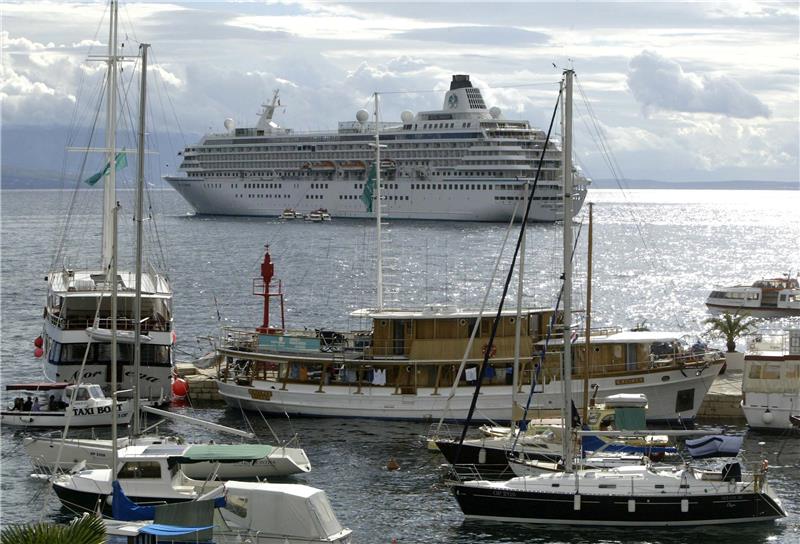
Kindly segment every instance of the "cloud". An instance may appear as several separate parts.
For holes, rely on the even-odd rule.
[[[467,26],[448,26],[436,28],[417,29],[396,33],[395,38],[463,44],[480,44],[496,46],[501,45],[524,45],[543,44],[549,41],[548,35],[519,28],[478,25],[471,25]]]
[[[651,51],[644,51],[629,61],[628,86],[637,101],[645,107],[684,112],[699,112],[721,114],[740,118],[769,117],[770,111],[767,106],[735,80],[725,75],[718,76],[704,75],[700,76],[684,72],[680,64]]]

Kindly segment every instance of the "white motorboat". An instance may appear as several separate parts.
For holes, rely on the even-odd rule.
[[[132,538],[162,537],[171,541],[175,538],[182,542],[211,541],[220,544],[240,544],[254,538],[258,544],[297,544],[326,543],[349,544],[352,531],[339,523],[323,491],[304,485],[238,482],[227,482],[222,497],[155,506],[150,508],[138,506],[125,497],[118,485],[114,490],[114,501],[126,505],[117,512],[122,520],[105,520],[107,534]],[[149,521],[137,521],[145,518]],[[211,495],[219,495],[212,491]]]
[[[741,405],[749,426],[754,429],[777,431],[786,431],[800,427],[800,329],[793,329],[778,333],[761,333],[750,342],[744,360],[744,369],[742,379],[742,398]]]
[[[800,285],[797,278],[787,276],[783,277],[759,280],[748,286],[740,285],[714,289],[709,295],[706,301],[706,305],[712,314],[730,313],[737,313],[764,318],[800,315]]]
[[[40,384],[8,384],[5,390],[25,393],[30,406],[24,404],[26,400],[20,397],[0,414],[0,422],[5,425],[29,428],[58,427],[63,428],[67,422],[73,427],[93,427],[110,426],[112,422],[112,399],[104,395],[99,385],[93,384],[70,385],[65,383],[44,383]],[[116,403],[118,424],[127,424],[133,415],[129,401]]]
[[[284,220],[290,220],[301,219],[303,218],[303,214],[294,210],[290,208],[285,208],[280,217]]]

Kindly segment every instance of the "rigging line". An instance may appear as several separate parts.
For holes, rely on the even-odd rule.
[[[482,382],[501,317],[503,307],[513,274],[516,261],[526,229],[531,207],[539,180],[546,153],[556,116],[559,109],[558,106],[562,98],[563,88],[563,83],[559,88],[557,99],[542,149],[535,176],[525,210],[518,237],[501,296],[489,339],[480,368],[476,386],[465,423],[460,437],[459,444],[453,464],[458,464],[464,440],[470,423],[475,410]]]
[[[87,160],[88,160],[88,152],[83,155],[81,164],[72,194],[67,213],[61,225],[60,236],[54,256],[50,266],[51,270],[55,270],[58,265],[58,261],[64,256],[63,252],[69,231],[70,224],[74,215],[76,205],[81,187],[81,180],[84,174]],[[100,95],[100,102],[98,102],[90,132],[90,136],[89,143],[90,143],[95,132],[100,113],[100,107],[105,87],[105,83],[102,87]]]

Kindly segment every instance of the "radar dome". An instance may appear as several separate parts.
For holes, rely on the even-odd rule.
[[[495,106],[491,108],[490,108],[489,112],[492,118],[496,119],[500,117],[501,113],[501,109],[499,107]]]
[[[356,118],[359,123],[363,125],[369,118],[369,114],[366,110],[362,109],[356,113]]]
[[[406,110],[401,113],[401,119],[404,124],[408,124],[412,123],[414,118],[414,114],[410,111]]]
[[[235,127],[235,123],[233,119],[231,118],[226,118],[224,121],[224,127],[229,131],[234,129]]]

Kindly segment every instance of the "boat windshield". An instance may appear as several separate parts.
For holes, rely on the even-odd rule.
[[[86,386],[88,393],[90,398],[100,400],[106,397],[105,396],[102,390],[99,385],[94,384]]]

